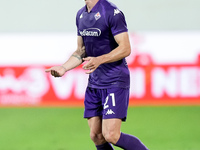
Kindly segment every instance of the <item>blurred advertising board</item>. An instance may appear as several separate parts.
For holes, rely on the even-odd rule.
[[[0,35],[0,48],[2,52],[0,59],[0,107],[15,106],[83,106],[84,95],[87,84],[88,76],[80,66],[68,72],[61,78],[53,78],[50,74],[46,74],[44,70],[54,65],[59,65],[66,61],[66,60],[76,48],[76,38],[75,34],[47,34],[8,34]],[[130,105],[200,105],[200,32],[145,32],[143,33],[130,33],[130,39],[132,47],[132,53],[127,59],[131,76],[130,101]]]

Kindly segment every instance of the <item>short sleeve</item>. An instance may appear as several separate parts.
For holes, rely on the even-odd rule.
[[[112,11],[110,11],[109,18],[108,23],[109,21],[109,25],[111,29],[111,31],[113,35],[114,36],[118,34],[123,32],[127,32],[128,31],[126,22],[124,14],[119,9],[115,9]]]
[[[80,36],[79,29],[79,20],[80,16],[79,11],[76,16],[76,23],[77,31],[77,35]]]

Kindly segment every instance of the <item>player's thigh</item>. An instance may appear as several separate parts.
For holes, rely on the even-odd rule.
[[[101,145],[106,142],[104,136],[103,138],[102,129],[102,117],[100,117],[96,116],[98,117],[93,117],[88,119],[88,123],[90,128],[90,137],[95,144],[96,145]]]
[[[88,123],[90,130],[91,134],[98,134],[102,133],[102,117],[98,116],[94,117],[92,117],[88,119]]]
[[[120,128],[121,130],[121,126],[122,120],[120,119],[116,119],[117,118],[113,119],[103,119],[102,127],[102,131],[104,136],[106,140],[114,144],[117,142],[120,137],[121,132]]]

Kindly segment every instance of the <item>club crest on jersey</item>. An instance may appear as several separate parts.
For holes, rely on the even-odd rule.
[[[96,20],[100,19],[101,15],[99,12],[97,13],[96,13],[94,17],[95,17]]]

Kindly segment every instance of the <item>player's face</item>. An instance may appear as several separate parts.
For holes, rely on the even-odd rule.
[[[92,0],[85,0],[85,2],[86,4],[91,3]]]
[[[99,0],[85,0],[86,5],[90,4],[88,5],[90,5],[96,2],[97,1]]]

